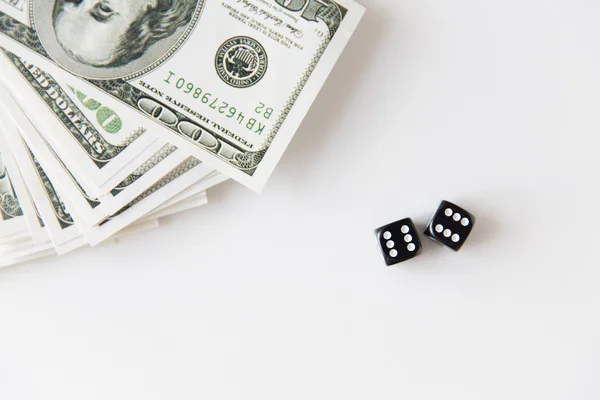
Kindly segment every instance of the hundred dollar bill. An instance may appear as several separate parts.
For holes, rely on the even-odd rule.
[[[6,110],[3,106],[0,110],[0,127],[3,139],[8,145],[15,158],[19,160],[19,169],[44,223],[45,228],[58,254],[63,254],[86,244],[71,214],[54,184],[51,181],[31,150],[27,146],[18,132],[17,128],[7,114]]]
[[[77,214],[67,207],[67,198],[61,194],[60,190],[52,181],[34,154],[18,131],[12,127],[7,126],[6,121],[11,119],[7,118],[0,121],[0,126],[3,131],[4,138],[8,139],[11,150],[20,160],[20,167],[28,187],[43,218],[53,246],[57,254],[61,255],[82,247],[88,244],[85,227],[77,225]],[[103,239],[107,239],[130,224],[135,223],[135,218],[117,229],[109,232]]]
[[[156,123],[163,138],[253,189],[259,190],[264,184],[295,132],[362,16],[364,9],[351,0],[87,0],[28,0],[19,2],[0,2],[0,44],[29,63],[33,63],[96,98],[103,94],[102,102],[116,110],[125,105]]]
[[[20,248],[9,252],[0,254],[0,268],[11,266],[47,257],[56,256],[57,252],[50,241],[36,245],[32,240],[26,240]],[[113,241],[106,241],[107,244],[132,234],[147,231],[159,227],[159,223],[157,219],[150,219],[135,223],[121,231],[115,236]]]
[[[17,163],[4,139],[0,135],[0,235],[5,241],[0,242],[0,252],[4,251],[9,247],[14,247],[14,244],[30,239],[35,245],[45,242],[49,239],[42,220],[37,211],[22,177]]]
[[[14,115],[9,115],[7,111],[14,111],[13,104],[7,101],[8,95],[0,90],[0,111],[2,118],[0,125],[3,129],[13,152],[23,165],[23,174],[45,221],[49,220],[48,226],[50,235],[59,254],[72,250],[86,243],[97,245],[156,209],[169,200],[201,182],[202,178],[209,176],[213,169],[193,157],[188,157],[168,173],[150,186],[118,211],[106,217],[99,223],[91,226],[83,222],[81,205],[91,208],[98,205],[87,197],[76,181],[68,179],[51,179],[58,177],[57,172],[64,168],[50,152],[45,153],[45,168],[36,157],[43,153],[35,154],[22,137],[22,133],[17,130],[23,126],[15,126]],[[37,137],[29,132],[28,140],[35,141]],[[38,136],[37,151],[43,148]],[[24,124],[28,121],[19,120]],[[66,186],[60,186],[58,182]]]
[[[174,214],[206,204],[208,201],[206,191],[211,188],[222,183],[229,178],[217,172],[213,172],[196,183],[195,183],[163,203],[149,213],[144,216],[143,220],[155,218],[160,218]]]
[[[24,232],[28,230],[27,225],[22,208],[14,187],[2,154],[3,150],[0,153],[0,236],[3,237],[13,235],[20,232]]]
[[[26,141],[28,147],[32,149],[38,161],[54,186],[58,188],[62,198],[75,218],[79,228],[86,227],[91,227],[105,220],[126,207],[149,188],[179,167],[181,163],[190,158],[172,145],[167,145],[144,163],[139,169],[134,172],[107,194],[95,200],[89,196],[70,172],[61,160],[22,112],[16,105],[8,93],[0,91],[1,104],[9,114],[12,121]],[[191,174],[198,179],[208,176],[213,170],[207,164],[197,166]]]
[[[164,201],[169,199],[198,181],[206,174],[202,173],[198,174],[196,168],[200,168],[201,164],[197,159],[190,157],[176,168],[119,211],[102,222],[98,225],[91,228],[84,227],[83,232],[90,245],[94,246],[104,241],[117,232],[160,206]]]
[[[50,240],[44,226],[44,224],[37,210],[29,192],[23,180],[17,163],[7,144],[5,143],[4,138],[0,136],[0,165],[4,172],[5,176],[0,179],[0,186],[4,186],[8,179],[11,185],[12,191],[11,197],[16,195],[20,209],[23,214],[29,230],[27,237],[21,237],[20,240],[31,239],[34,244],[40,244]],[[3,214],[6,214],[5,206],[2,206],[3,210]],[[12,171],[9,179],[8,176],[8,170]],[[2,226],[0,221],[0,228]]]
[[[65,162],[89,194],[96,197],[106,192],[106,185],[123,179],[160,148],[165,144],[157,135],[150,132],[121,113],[118,113],[72,86],[62,84],[52,76],[42,71],[32,64],[24,62],[11,52],[0,52],[3,80],[30,119]]]
[[[158,219],[207,204],[207,198],[206,193],[203,188],[211,187],[221,182],[226,179],[214,173],[210,176],[191,186],[179,194],[188,194],[181,199],[179,195],[175,196],[170,200],[162,204],[151,213],[145,216],[134,223],[128,226],[109,239],[102,243],[108,245],[115,243],[122,238],[159,227],[159,221]],[[9,251],[0,250],[0,268],[18,264],[38,259],[57,255],[56,251],[52,243],[48,240],[41,243],[35,243],[30,237],[19,242],[17,246],[12,246]],[[81,243],[80,248],[85,245]],[[178,199],[178,201],[172,201]]]
[[[126,206],[131,201],[189,157],[173,145],[164,145],[160,150],[153,154],[140,166],[119,182],[106,194],[96,198],[88,193],[74,176],[63,160],[54,151],[45,138],[27,117],[11,95],[6,91],[0,91],[0,98],[11,119],[16,125],[31,147],[53,183],[60,186],[73,203],[70,208],[79,210],[83,220],[77,222],[92,226]],[[205,164],[196,171],[203,171],[206,175],[213,170]]]

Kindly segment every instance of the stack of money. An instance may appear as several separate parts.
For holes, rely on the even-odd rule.
[[[0,0],[0,267],[36,258],[64,254],[79,248],[96,245],[124,235],[156,228],[161,217],[207,204],[206,191],[230,177],[258,192],[265,184],[365,11],[350,0]]]

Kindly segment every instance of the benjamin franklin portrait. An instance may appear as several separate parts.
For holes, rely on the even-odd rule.
[[[52,15],[52,24],[55,36],[60,46],[71,59],[86,65],[99,68],[112,68],[124,66],[140,58],[154,44],[173,35],[177,30],[189,24],[199,0],[54,0]]]

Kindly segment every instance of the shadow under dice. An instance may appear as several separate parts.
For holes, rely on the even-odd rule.
[[[416,229],[411,219],[407,218],[402,220],[389,224],[375,230],[375,232],[385,261],[388,266],[397,264],[413,258],[419,254],[421,249],[421,243]]]
[[[434,240],[456,251],[458,251],[464,244],[471,232],[475,223],[475,217],[464,209],[454,204],[447,201],[442,201],[437,211],[433,216],[426,229],[425,234]]]

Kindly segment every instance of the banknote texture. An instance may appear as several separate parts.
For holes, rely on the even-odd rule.
[[[22,210],[11,181],[7,170],[2,159],[2,155],[0,152],[0,215],[3,220],[7,220],[24,215]]]
[[[362,17],[364,9],[350,0],[0,0],[0,267],[52,254],[62,254],[86,246],[95,246],[125,231],[145,230],[158,226],[157,218],[206,204],[206,190],[230,177],[259,192],[280,159]]]
[[[156,183],[150,187],[120,210],[99,224],[104,224],[128,210],[144,199],[155,193],[187,172],[201,164],[201,162],[194,158],[189,158]]]
[[[86,118],[84,114],[79,111],[79,107],[72,101],[70,97],[53,78],[32,64],[26,62],[10,52],[5,51],[6,56],[27,81],[46,105],[61,122],[72,136],[85,151],[97,166],[101,168],[117,156],[131,143],[144,133],[144,129],[140,128],[134,132],[120,145],[116,146],[107,141],[96,129],[93,123]]]
[[[35,167],[39,180],[45,191],[48,200],[52,207],[57,222],[61,229],[66,229],[74,225],[74,222],[70,214],[67,210],[63,202],[60,198],[54,186],[33,154],[29,148],[27,147],[27,153]],[[25,143],[23,140],[23,145],[27,146]]]
[[[351,0],[224,0],[217,2],[174,0],[160,10],[151,7],[121,24],[114,23],[110,16],[122,6],[118,1],[95,20],[87,19],[88,2],[71,2],[64,0],[30,0],[27,14],[5,9],[0,14],[0,42],[14,49],[25,48],[50,69],[60,68],[68,71],[120,104],[126,105],[160,126],[160,132],[171,132],[172,136],[162,136],[197,157],[214,165],[244,183],[264,181],[281,155],[363,13],[363,9]],[[109,37],[95,49],[88,49],[81,43],[99,38],[101,28]],[[126,37],[139,44],[135,50],[125,41]],[[174,8],[181,10],[177,18],[172,16]],[[277,140],[284,145],[272,146]],[[126,55],[122,49],[132,49]]]
[[[155,154],[113,189],[109,192],[114,196],[117,196],[152,169],[158,165],[163,161],[170,155],[178,149],[172,145],[165,145],[160,151]]]

